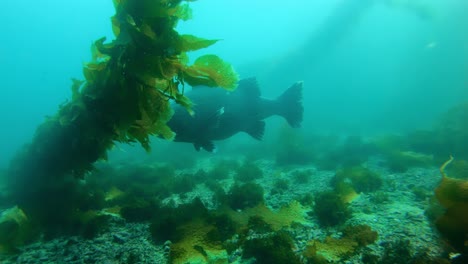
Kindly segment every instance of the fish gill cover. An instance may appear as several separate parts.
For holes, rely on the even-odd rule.
[[[33,220],[42,225],[60,224],[75,209],[70,205],[76,195],[76,178],[80,178],[93,169],[93,163],[98,160],[107,158],[107,151],[112,148],[115,142],[131,143],[138,142],[148,151],[150,150],[149,137],[154,134],[167,139],[173,138],[173,133],[166,123],[171,117],[172,111],[169,100],[174,100],[190,111],[191,102],[183,93],[185,84],[195,85],[199,84],[234,89],[239,78],[231,66],[215,55],[206,55],[196,60],[194,65],[188,65],[187,52],[207,47],[217,42],[189,35],[181,35],[175,29],[178,21],[190,19],[191,13],[188,3],[194,0],[114,0],[116,13],[111,19],[115,39],[107,43],[105,38],[98,39],[92,46],[92,60],[84,65],[83,70],[85,81],[73,80],[71,99],[60,106],[58,112],[38,127],[31,143],[26,145],[14,158],[9,169],[9,182],[14,200]]]

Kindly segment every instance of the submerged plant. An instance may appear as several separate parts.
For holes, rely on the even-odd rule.
[[[331,237],[326,237],[323,241],[317,240],[312,240],[308,242],[304,251],[303,254],[309,261],[308,263],[342,263],[348,258],[356,254],[357,250],[368,245],[369,244],[374,243],[378,236],[377,232],[373,231],[368,225],[356,225],[354,226],[346,226],[343,230],[343,236],[339,239]]]
[[[297,170],[292,172],[291,175],[295,183],[300,184],[307,184],[311,180],[313,173],[313,171],[309,169],[310,170]]]
[[[274,181],[272,190],[271,191],[272,194],[282,194],[285,192],[287,192],[290,187],[290,181],[284,178],[279,178]]]
[[[84,81],[73,80],[71,99],[60,106],[59,111],[38,127],[31,143],[25,146],[15,158],[9,168],[10,186],[15,202],[39,223],[44,224],[49,222],[51,215],[42,213],[46,209],[56,212],[53,216],[57,224],[64,223],[70,214],[76,209],[76,205],[54,202],[49,204],[41,199],[46,193],[49,201],[60,201],[63,197],[53,195],[67,194],[69,189],[75,187],[74,181],[93,169],[94,162],[106,159],[108,150],[117,142],[129,143],[138,142],[145,150],[150,151],[150,136],[154,135],[170,140],[174,135],[166,123],[172,116],[170,100],[182,105],[191,113],[191,102],[184,94],[185,84],[198,85],[217,86],[229,89],[236,88],[237,76],[231,66],[214,55],[208,55],[198,58],[193,65],[189,65],[187,52],[204,48],[216,43],[216,40],[208,40],[189,35],[181,35],[175,29],[179,20],[186,20],[190,18],[190,9],[184,0],[114,0],[116,13],[112,18],[112,26],[116,38],[108,43],[104,37],[96,41],[92,46],[92,60],[83,67]]]
[[[436,225],[439,230],[450,242],[454,247],[467,253],[468,253],[468,181],[449,177],[445,173],[445,169],[453,160],[452,155],[449,160],[444,163],[440,168],[440,172],[442,176],[442,179],[439,185],[435,190],[435,194],[439,202],[446,210],[444,214],[436,220]]]
[[[373,243],[377,240],[378,236],[378,234],[376,231],[372,230],[370,226],[366,225],[357,225],[353,226],[346,226],[343,231],[344,237],[352,240],[358,243],[359,246],[363,247]]]
[[[0,255],[11,253],[17,250],[17,247],[22,246],[26,242],[31,239],[35,236],[31,224],[29,220],[22,210],[17,207],[13,207],[4,211],[0,213]]]
[[[315,204],[314,211],[317,218],[321,226],[325,227],[338,225],[344,223],[347,219],[351,217],[351,212],[343,198],[339,195],[332,191],[327,191],[318,194],[315,198]]]
[[[341,184],[350,182],[351,187],[358,192],[372,192],[377,190],[383,185],[383,181],[380,175],[364,167],[360,166],[354,167],[347,167],[339,170],[331,180],[331,184],[336,188]]]
[[[226,198],[228,204],[232,209],[237,210],[242,210],[246,208],[253,207],[264,202],[264,192],[263,188],[259,185],[255,183],[249,182],[251,183],[237,184],[233,185],[230,190]]]
[[[248,160],[244,160],[246,161],[239,167],[237,169],[234,176],[235,180],[245,182],[250,182],[263,177],[263,172],[261,168],[253,162]]]
[[[293,245],[293,242],[289,235],[283,232],[277,232],[272,235],[262,238],[254,238],[246,241],[244,246],[243,257],[248,258],[254,257],[256,259],[256,263],[289,263],[293,264],[297,263],[301,263],[300,258],[296,255],[292,249]]]

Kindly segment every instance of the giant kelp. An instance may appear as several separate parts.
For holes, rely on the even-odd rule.
[[[170,100],[173,100],[190,110],[191,103],[183,94],[185,84],[196,85],[218,86],[233,90],[237,82],[237,76],[230,65],[214,55],[207,55],[197,59],[193,65],[188,65],[187,52],[213,45],[217,40],[208,40],[189,35],[181,35],[175,29],[179,20],[186,20],[191,16],[187,1],[177,0],[114,0],[116,13],[112,18],[113,29],[116,39],[107,43],[105,38],[98,39],[92,46],[92,60],[84,65],[83,72],[85,80],[73,80],[71,99],[61,105],[57,113],[38,127],[31,143],[25,146],[12,162],[9,171],[9,186],[12,190],[15,203],[22,207],[32,220],[43,225],[51,223],[56,225],[69,216],[71,212],[78,210],[74,188],[78,185],[76,178],[81,178],[89,171],[93,169],[93,163],[101,159],[106,159],[106,153],[117,142],[129,143],[139,142],[144,149],[150,150],[150,136],[154,135],[169,139],[174,135],[166,123],[171,117]]]
[[[444,214],[436,220],[436,225],[439,230],[449,241],[455,248],[466,253],[468,252],[468,181],[466,180],[448,177],[445,172],[445,168],[453,161],[453,157],[449,157],[451,158],[443,164],[440,168],[442,179],[439,185],[435,190],[435,195],[440,203],[446,210]]]

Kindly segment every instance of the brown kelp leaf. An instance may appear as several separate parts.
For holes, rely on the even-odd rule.
[[[441,176],[442,174],[442,179],[439,185],[435,191],[436,196],[440,203],[447,209],[453,206],[456,206],[462,204],[468,204],[468,181],[460,179],[452,178],[448,177],[445,173],[445,169],[447,165],[448,165],[452,162],[454,158],[450,155],[450,159],[443,164],[440,168]]]
[[[151,39],[156,39],[156,34],[152,29],[150,26],[145,23],[142,23],[140,26],[140,32],[141,32],[145,35]]]
[[[192,18],[192,11],[188,4],[183,4],[178,6],[173,10],[171,11],[174,13],[170,14],[184,21],[186,21]]]
[[[193,106],[193,102],[187,97],[182,94],[176,94],[175,99],[176,103],[177,103],[185,108],[189,113],[189,114],[193,116],[194,114],[194,112],[192,108]]]
[[[80,89],[85,82],[85,81],[72,78],[72,88],[71,86],[72,94],[72,101],[74,101],[78,99],[80,93]]]
[[[111,57],[107,54],[110,54],[112,47],[113,49],[113,44],[105,44],[106,37],[102,37],[94,42],[91,46],[92,60],[95,61],[108,61]]]
[[[188,4],[180,4],[181,0],[173,1],[166,1],[144,0],[133,1],[123,0],[114,0],[114,6],[118,13],[120,9],[121,10],[125,10],[129,14],[134,17],[142,19],[161,18],[165,18],[174,17],[178,19],[187,20],[191,18],[192,16],[191,10]],[[172,21],[177,22],[177,19]]]
[[[235,211],[229,208],[230,209],[225,208],[226,212],[231,218],[235,222],[242,226],[247,226],[249,218],[255,216],[261,216],[265,222],[269,224],[273,229],[273,230],[277,231],[283,228],[291,226],[294,223],[306,223],[307,209],[301,205],[298,201],[294,200],[293,201],[277,210],[273,210],[269,208],[264,204],[260,204],[256,206],[251,208],[247,208],[241,212]]]
[[[350,183],[346,182],[342,181],[344,182],[340,182],[335,186],[335,190],[339,193],[340,199],[341,197],[342,202],[347,204],[350,203],[358,197],[359,197],[359,194],[355,191],[353,187]]]
[[[111,18],[112,30],[114,34],[115,37],[118,37],[120,34],[121,28],[121,24],[117,17],[116,16],[112,16]]]
[[[202,49],[210,46],[214,44],[220,40],[210,40],[202,38],[197,37],[193,35],[187,35],[189,34],[185,35],[181,35],[180,38],[181,44],[180,51],[183,52],[192,51]]]
[[[113,0],[113,3],[116,10],[125,2],[128,0]]]
[[[106,62],[88,62],[83,68],[83,74],[87,82],[91,84],[95,82],[95,81],[103,70],[106,68],[107,64]]]
[[[196,60],[192,66],[186,68],[185,71],[186,74],[184,80],[188,83],[193,86],[202,85],[213,87],[221,87],[229,90],[233,90],[237,87],[237,83],[239,78],[237,74],[231,65],[215,55],[205,55],[200,57]]]

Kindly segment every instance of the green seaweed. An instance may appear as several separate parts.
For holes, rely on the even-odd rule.
[[[264,192],[263,188],[259,185],[255,183],[250,182],[248,183],[240,184],[236,184],[232,186],[226,198],[228,204],[232,209],[237,210],[242,210],[246,208],[253,207],[264,202]]]
[[[152,220],[149,229],[152,236],[155,241],[162,242],[169,240],[176,242],[189,234],[183,232],[181,228],[183,225],[196,220],[201,220],[202,222],[206,222],[209,216],[209,212],[200,200],[201,199],[195,199],[189,204],[183,204],[176,208],[168,207],[160,208],[159,212]]]
[[[370,226],[366,225],[355,225],[353,226],[346,226],[343,231],[343,233],[344,237],[352,240],[358,243],[359,246],[363,247],[373,243],[377,240],[378,236],[378,234],[376,231],[372,230]]]
[[[261,168],[253,162],[249,160],[245,160],[243,164],[239,167],[237,169],[235,172],[234,179],[238,181],[246,182],[250,182],[263,177],[263,172]]]
[[[310,181],[312,177],[313,173],[313,171],[309,169],[305,169],[307,170],[296,170],[291,173],[291,176],[296,184],[308,184]]]
[[[301,263],[300,258],[296,255],[292,249],[293,243],[291,237],[284,232],[279,232],[267,237],[259,238],[254,238],[246,241],[244,245],[243,258],[249,258],[253,257],[256,259],[256,263],[289,263],[293,264],[297,263]]]
[[[236,232],[236,223],[226,214],[213,214],[207,219],[207,223],[211,224],[215,227],[207,234],[207,238],[213,242],[223,242],[232,237]]]
[[[93,170],[95,161],[107,159],[107,151],[111,149],[116,142],[131,143],[138,142],[145,150],[150,151],[150,136],[158,136],[169,140],[175,135],[166,124],[172,115],[171,99],[191,111],[191,102],[184,94],[185,85],[200,85],[217,86],[231,90],[235,88],[238,78],[232,67],[215,55],[206,55],[196,60],[193,65],[189,65],[187,52],[213,45],[217,40],[207,40],[188,35],[180,35],[175,29],[179,20],[187,20],[192,16],[186,0],[113,0],[116,12],[111,20],[115,39],[107,43],[105,37],[95,41],[91,48],[92,60],[83,66],[84,80],[73,80],[71,99],[60,106],[58,112],[38,127],[31,143],[26,145],[12,161],[8,173],[9,177],[14,177],[14,181],[9,181],[14,201],[35,221],[40,225],[62,225],[76,209],[75,195],[82,195],[74,190],[77,186],[76,179],[81,178]]]
[[[287,179],[281,178],[274,180],[272,191],[271,189],[271,194],[282,194],[288,191],[290,187],[290,181]]]
[[[237,160],[232,160],[225,159],[218,161],[208,172],[208,174],[207,179],[223,180],[229,177],[232,171],[240,169],[239,168],[239,164]]]
[[[324,227],[331,226],[335,226],[344,223],[347,219],[351,217],[351,212],[348,206],[338,194],[332,191],[326,191],[318,194],[315,198],[315,202],[314,213],[318,220],[320,225]]]

